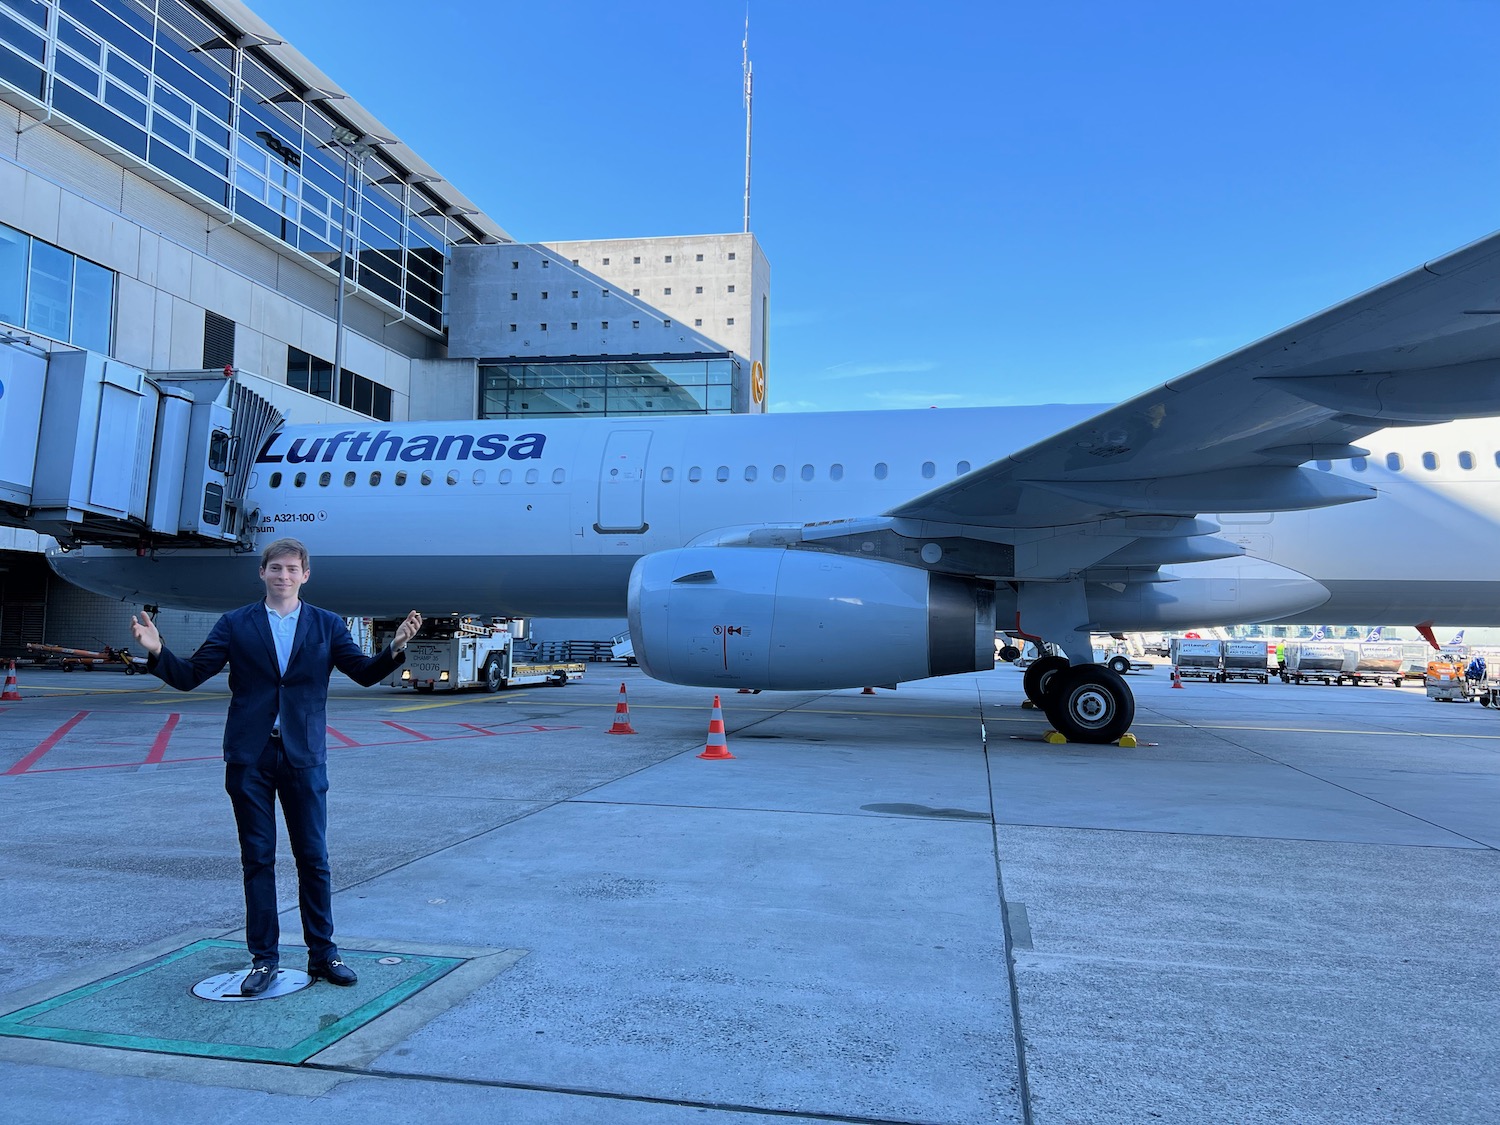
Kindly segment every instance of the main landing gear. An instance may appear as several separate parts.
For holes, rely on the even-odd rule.
[[[1043,711],[1056,730],[1070,741],[1094,744],[1115,742],[1128,732],[1134,717],[1135,707],[1133,694],[1121,675],[1106,666],[1091,664],[1072,665],[1065,657],[1048,655],[1040,658],[1025,669],[1023,688],[1028,698]]]

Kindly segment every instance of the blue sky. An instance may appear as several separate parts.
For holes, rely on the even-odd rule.
[[[1500,227],[1500,85],[1492,54],[1500,36],[1500,2],[1464,0],[1393,3],[939,3],[925,8],[882,0],[754,0],[750,17],[756,121],[752,226],[772,264],[771,409],[796,410],[1113,401],[1138,392]],[[647,0],[643,2],[471,0],[249,0],[253,9],[518,239],[529,241],[727,232],[742,228],[743,138],[740,74],[744,0]]]

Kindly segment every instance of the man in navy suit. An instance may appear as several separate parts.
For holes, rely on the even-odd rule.
[[[299,592],[310,576],[310,559],[301,541],[283,537],[263,550],[260,575],[266,589],[265,599],[223,615],[191,658],[182,659],[166,649],[155,625],[144,612],[132,620],[132,634],[149,654],[147,669],[175,688],[190,691],[230,664],[230,702],[223,741],[226,781],[238,829],[245,888],[247,945],[253,962],[241,985],[241,995],[263,994],[279,970],[279,927],[275,883],[275,801],[280,800],[298,875],[299,902],[310,977],[345,986],[356,984],[356,974],[342,961],[333,938],[330,871],[326,843],[326,708],[330,674],[335,667],[363,686],[373,686],[405,661],[404,647],[421,626],[421,616],[413,610],[399,627],[391,644],[375,657],[364,656],[340,616],[301,602]]]

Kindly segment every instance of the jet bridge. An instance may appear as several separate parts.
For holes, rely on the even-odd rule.
[[[79,350],[47,350],[22,337],[0,337],[0,523],[54,536],[65,546],[89,543],[140,549],[237,544],[247,548],[258,513],[245,511],[244,496],[253,460],[284,417],[270,402],[236,380],[234,370],[146,372],[98,354]]]

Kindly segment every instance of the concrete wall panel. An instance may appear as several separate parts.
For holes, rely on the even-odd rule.
[[[129,277],[121,276],[118,280],[116,308],[115,356],[128,364],[148,370],[153,366],[155,357],[153,343],[156,327],[156,289]]]

